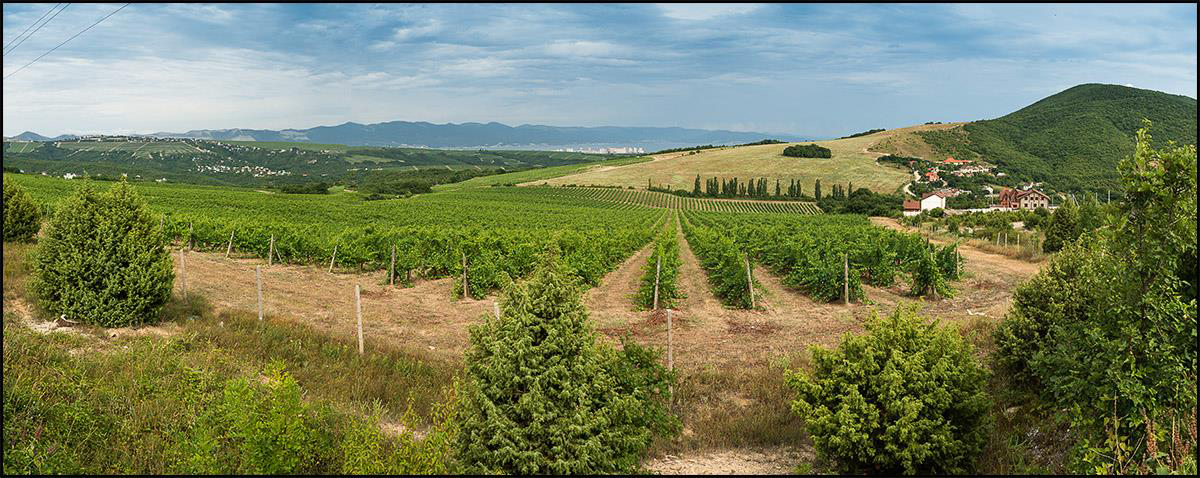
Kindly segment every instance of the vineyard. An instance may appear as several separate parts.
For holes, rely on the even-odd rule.
[[[918,236],[889,230],[872,225],[865,217],[845,215],[800,216],[775,214],[745,215],[688,211],[684,213],[684,230],[710,276],[716,294],[728,304],[743,308],[751,305],[747,282],[748,266],[739,263],[747,256],[782,277],[785,285],[799,289],[818,301],[829,302],[842,298],[848,282],[849,301],[860,301],[863,297],[862,283],[883,287],[892,286],[899,278],[907,276],[913,295],[951,296],[953,292],[947,283],[961,275],[961,260],[954,245],[940,246],[929,244]]]
[[[636,299],[637,305],[644,309],[669,308],[674,307],[676,299],[681,298],[683,293],[678,286],[678,275],[681,262],[679,255],[678,240],[674,226],[674,215],[669,222],[671,227],[661,229],[654,240],[653,246],[654,250],[647,260]]]
[[[540,194],[557,197],[579,198],[652,207],[690,211],[804,214],[820,214],[821,210],[814,203],[794,201],[769,201],[737,200],[682,197],[666,193],[642,190],[614,188],[570,187],[536,187]]]
[[[467,293],[480,298],[509,279],[524,277],[532,268],[539,253],[557,248],[567,268],[587,285],[594,285],[602,276],[652,239],[657,226],[667,217],[667,212],[631,204],[554,196],[519,188],[490,188],[424,195],[405,200],[363,201],[351,194],[317,197],[191,186],[138,184],[138,189],[170,238],[191,243],[195,249],[248,254],[272,262],[326,265],[365,271],[390,270],[395,247],[395,274],[404,282],[412,276],[426,278],[455,277],[455,294],[462,295],[462,277],[467,277]],[[12,175],[42,204],[51,205],[71,191],[69,181],[21,175]]]

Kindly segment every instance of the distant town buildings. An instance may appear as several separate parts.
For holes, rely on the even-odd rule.
[[[638,147],[620,147],[616,148],[566,148],[553,150],[560,152],[573,152],[597,154],[644,154],[645,152],[644,148]]]

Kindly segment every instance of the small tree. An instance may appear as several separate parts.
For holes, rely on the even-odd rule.
[[[674,377],[658,364],[657,353],[627,342],[622,352],[598,343],[580,298],[579,286],[555,259],[549,259],[524,283],[510,285],[505,289],[501,319],[490,319],[470,330],[471,347],[465,356],[469,383],[463,401],[461,428],[457,440],[458,458],[468,472],[530,474],[628,473],[634,471],[655,434],[667,434],[676,431],[679,422],[666,411],[667,387]]]
[[[847,335],[837,350],[813,348],[812,374],[788,371],[786,382],[798,395],[791,408],[804,418],[810,435],[820,455],[834,462],[841,473],[912,474],[970,474],[987,437],[989,399],[984,388],[988,375],[973,356],[973,348],[954,330],[927,323],[909,308],[899,309],[889,318],[871,317],[866,324],[868,335]]]
[[[157,221],[153,220],[130,185],[122,180],[107,191],[100,194],[87,182],[61,202],[48,224],[47,231],[35,252],[33,286],[43,307],[54,314],[65,314],[68,318],[91,324],[109,327],[125,326],[155,321],[160,310],[170,297],[174,278],[172,261]]]
[[[41,214],[38,206],[23,188],[5,178],[3,182],[4,224],[4,242],[32,242],[40,227]]]
[[[1080,234],[1079,209],[1073,200],[1068,198],[1052,215],[1045,233],[1045,241],[1043,245],[1043,251],[1049,253],[1061,251],[1066,245],[1078,238]]]

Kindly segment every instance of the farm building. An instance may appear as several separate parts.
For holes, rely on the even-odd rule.
[[[944,163],[951,164],[969,164],[973,162],[972,160],[962,160],[956,159],[952,157],[948,157],[944,162]]]
[[[903,210],[902,214],[905,216],[914,216],[919,214],[923,211],[931,210],[937,208],[946,209],[946,199],[949,195],[943,192],[932,192],[924,194],[920,200],[905,200],[903,204]]]
[[[1039,207],[1049,208],[1049,196],[1036,189],[1024,190],[1005,189],[1000,192],[998,199],[999,202],[998,207],[1004,209],[1035,209]]]

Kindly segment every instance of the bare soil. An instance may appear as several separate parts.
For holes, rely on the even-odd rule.
[[[959,293],[952,299],[925,301],[909,297],[904,283],[888,288],[866,287],[867,303],[846,305],[818,303],[796,291],[783,286],[779,278],[760,266],[752,271],[759,284],[756,310],[726,309],[712,293],[695,254],[677,228],[682,263],[678,287],[686,295],[672,312],[674,365],[683,374],[713,368],[735,374],[741,369],[765,367],[773,358],[795,354],[815,345],[834,347],[845,333],[861,333],[863,320],[874,311],[884,315],[902,303],[917,303],[923,314],[949,324],[1000,319],[1011,305],[1011,294],[1016,285],[1036,273],[1039,265],[964,246],[960,248],[965,260],[965,278],[952,284]],[[366,347],[382,341],[459,361],[468,344],[468,327],[492,311],[493,300],[454,299],[451,295],[452,279],[418,280],[412,288],[382,286],[386,274],[329,274],[320,266],[265,265],[258,259],[225,259],[222,254],[190,252],[187,263],[189,292],[204,294],[216,309],[257,310],[254,267],[262,266],[267,320],[306,322],[341,337],[355,336],[354,285],[361,284]],[[638,311],[633,301],[651,247],[647,246],[626,260],[583,297],[592,321],[611,341],[627,333],[640,343],[667,347],[666,312]],[[686,457],[664,456],[646,462],[650,470],[666,474],[743,473],[751,474],[788,473],[812,454],[805,448],[710,450]],[[871,218],[877,224],[904,230],[894,219]]]
[[[813,454],[810,448],[799,448],[779,447],[777,448],[725,450],[718,450],[685,457],[681,457],[669,455],[646,463],[647,470],[657,474],[670,475],[722,474],[737,475],[791,475],[797,464],[811,461]]]
[[[455,360],[460,359],[468,344],[468,326],[481,322],[484,315],[491,312],[494,300],[454,299],[451,293],[453,279],[423,280],[415,279],[413,288],[388,287],[385,273],[357,274],[330,273],[320,266],[266,265],[259,259],[227,259],[220,253],[189,252],[187,256],[187,283],[190,293],[204,295],[218,313],[223,310],[257,311],[255,265],[260,267],[262,275],[265,320],[299,321],[313,325],[333,335],[348,338],[356,337],[354,286],[360,284],[365,347],[370,349],[372,342],[386,341],[407,349],[416,350]]]

